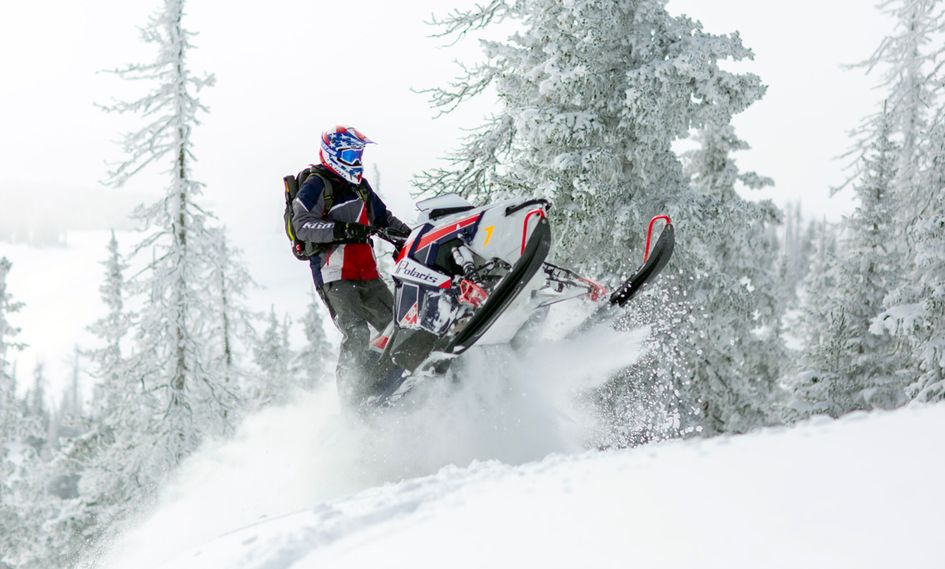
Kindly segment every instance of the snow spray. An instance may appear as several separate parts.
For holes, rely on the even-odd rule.
[[[566,341],[546,338],[518,352],[499,346],[472,349],[456,362],[449,378],[421,383],[412,394],[419,402],[406,409],[392,409],[366,420],[341,411],[331,376],[319,390],[297,393],[291,404],[264,409],[246,419],[231,439],[210,442],[183,463],[164,488],[153,507],[128,524],[98,565],[107,569],[148,569],[218,536],[256,522],[282,516],[369,488],[409,478],[431,474],[448,465],[463,467],[478,461],[497,460],[511,465],[530,462],[554,453],[582,452],[595,424],[593,412],[579,404],[575,393],[598,386],[614,372],[633,363],[641,354],[647,331],[621,332],[603,326]]]

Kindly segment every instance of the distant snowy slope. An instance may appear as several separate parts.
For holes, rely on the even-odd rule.
[[[483,461],[464,469],[448,466],[434,475],[365,490],[348,497],[325,501],[311,510],[262,522],[223,536],[161,565],[162,569],[292,569],[362,567],[783,567],[942,567],[941,544],[945,529],[945,456],[940,435],[945,431],[945,405],[866,415],[861,413],[838,421],[817,420],[792,429],[769,430],[745,436],[660,444],[627,451],[558,455],[518,467]]]

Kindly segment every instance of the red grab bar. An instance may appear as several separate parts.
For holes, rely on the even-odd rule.
[[[659,220],[664,220],[665,224],[664,227],[671,224],[671,218],[667,215],[664,214],[655,216],[650,220],[647,233],[643,262],[647,262],[650,252],[651,241],[653,229],[655,222]]]

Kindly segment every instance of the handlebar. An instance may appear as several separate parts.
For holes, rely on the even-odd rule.
[[[381,239],[391,244],[398,249],[402,248],[406,243],[408,237],[390,234],[388,230],[384,228],[378,228],[372,233]]]

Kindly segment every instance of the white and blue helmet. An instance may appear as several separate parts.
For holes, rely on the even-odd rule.
[[[359,184],[362,178],[363,171],[362,156],[364,147],[373,142],[362,133],[353,127],[337,126],[322,133],[319,156],[322,164],[342,178],[353,184]]]

